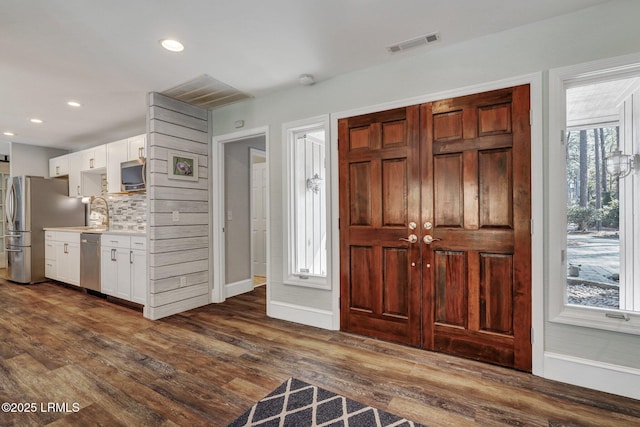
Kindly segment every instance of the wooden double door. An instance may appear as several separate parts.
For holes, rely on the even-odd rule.
[[[524,370],[531,371],[531,231],[529,86],[525,85],[343,119],[339,121],[340,239],[341,325],[344,330]]]

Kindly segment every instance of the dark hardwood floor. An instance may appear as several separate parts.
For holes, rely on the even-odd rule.
[[[291,376],[390,412],[431,426],[500,425],[555,426],[564,425],[623,426],[640,425],[640,401],[629,399],[541,379],[525,373],[340,332],[330,332],[265,317],[265,286],[220,305],[212,305],[154,322],[144,319],[140,312],[56,284],[18,285],[0,279],[0,402],[36,403],[37,411],[24,413],[0,413],[0,426],[50,425],[55,426],[225,426],[267,393]],[[59,404],[49,411],[48,402]]]

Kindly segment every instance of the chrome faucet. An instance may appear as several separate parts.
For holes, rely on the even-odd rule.
[[[100,196],[91,196],[89,199],[89,212],[91,212],[91,208],[92,204],[96,199],[100,199],[104,202],[106,210],[105,220],[103,220],[102,225],[106,227],[107,228],[109,228],[109,208],[107,200],[104,197]]]

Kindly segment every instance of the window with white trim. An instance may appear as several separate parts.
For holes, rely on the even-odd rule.
[[[588,64],[550,72],[550,146],[549,153],[550,229],[548,258],[550,277],[550,316],[554,321],[640,334],[640,214],[640,63],[617,65],[614,61],[608,69],[605,64]]]
[[[327,157],[328,117],[321,117],[283,125],[283,134],[285,138],[285,157],[286,219],[285,265],[286,271],[285,283],[296,285],[321,288],[328,288],[327,271],[328,242],[327,225],[328,204],[327,199]]]

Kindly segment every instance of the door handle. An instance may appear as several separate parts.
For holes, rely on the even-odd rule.
[[[438,238],[434,238],[430,235],[425,235],[423,238],[423,242],[426,244],[430,244],[435,241],[439,241],[442,240]]]
[[[8,252],[22,252],[22,250],[20,249],[14,249],[6,248],[5,250]]]
[[[94,160],[92,157],[90,160],[90,168],[94,168]]]
[[[411,243],[415,243],[418,241],[418,237],[414,234],[412,234],[407,237],[409,238],[399,238],[399,240],[404,241]]]
[[[116,249],[111,249],[111,261],[116,261]]]
[[[64,243],[63,253],[64,252],[66,254],[68,254],[68,243]]]

